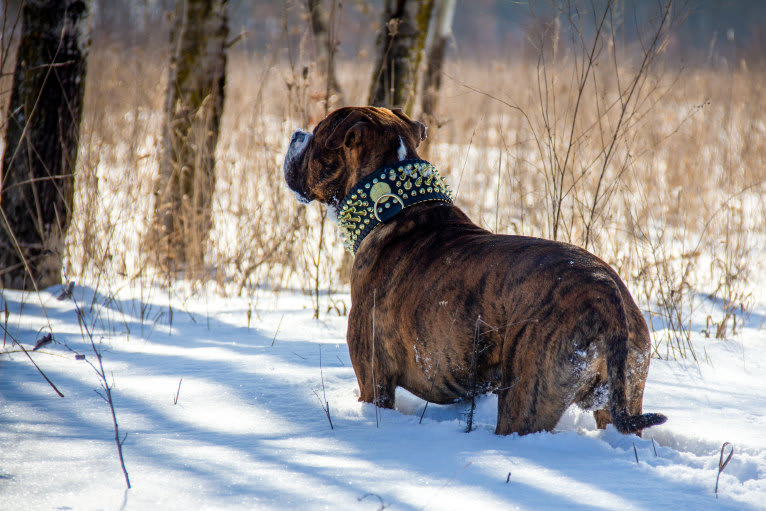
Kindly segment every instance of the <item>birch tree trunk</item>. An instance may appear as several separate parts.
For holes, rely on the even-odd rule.
[[[338,104],[344,104],[342,91],[336,76],[334,59],[336,51],[337,41],[335,37],[334,22],[334,16],[328,20],[327,14],[320,0],[307,0],[307,8],[309,13],[317,54],[317,68],[326,79],[325,112],[329,111],[330,98],[334,95]],[[332,13],[336,13],[336,0],[332,0]]]
[[[452,33],[452,26],[455,9],[455,0],[435,0],[436,3],[433,22],[434,26],[431,30],[432,38],[428,51],[423,86],[422,111],[425,116],[434,117],[441,83],[441,73],[447,46]]]
[[[71,219],[80,122],[83,103],[87,56],[90,42],[88,25],[89,2],[80,0],[27,0],[22,7],[22,28],[6,125],[6,142],[0,177],[0,287],[16,289],[42,288],[61,283],[62,262],[65,251],[65,238]]]
[[[455,10],[455,0],[435,0],[436,4],[430,32],[431,38],[427,53],[426,68],[423,81],[422,94],[422,121],[432,129],[438,128],[438,121],[436,117],[436,111],[442,79],[442,71],[447,45],[451,36]],[[429,154],[431,137],[425,139],[420,149],[426,156]]]
[[[153,261],[167,271],[187,270],[192,272],[202,270],[205,251],[212,224],[212,199],[216,181],[214,172],[215,156],[224,99],[226,56],[226,40],[228,36],[227,0],[176,0],[174,23],[171,32],[171,57],[165,107],[165,115],[159,173],[155,186],[155,210],[148,237],[148,243],[158,257]]]
[[[418,71],[422,57],[434,4],[434,0],[386,0],[382,17],[381,30],[376,41],[377,60],[373,72],[369,101],[369,105],[402,108],[408,115],[412,115],[416,96]]]

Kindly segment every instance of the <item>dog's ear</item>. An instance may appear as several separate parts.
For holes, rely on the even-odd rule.
[[[370,123],[366,121],[358,121],[346,131],[343,141],[343,147],[351,148],[360,143],[370,126]]]
[[[350,148],[359,143],[369,128],[370,124],[366,117],[350,114],[334,127],[332,132],[325,144],[326,149],[337,150],[344,146]]]
[[[427,128],[422,122],[414,120],[407,116],[401,108],[396,108],[392,110],[392,112],[406,122],[409,126],[413,133],[415,140],[421,142],[427,138]]]

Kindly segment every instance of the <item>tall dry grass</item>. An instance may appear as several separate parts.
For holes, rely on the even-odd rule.
[[[667,62],[649,68],[608,161],[604,156],[618,121],[625,85],[639,59],[625,54],[608,70],[601,64],[580,95],[579,116],[573,122],[571,114],[578,95],[572,61],[563,53],[540,66],[539,59],[521,56],[486,63],[459,60],[448,63],[428,157],[457,190],[457,202],[476,222],[495,232],[553,237],[587,247],[615,267],[664,336],[658,340],[657,356],[687,355],[691,314],[704,292],[721,301],[722,316],[709,318],[705,331],[720,338],[731,334],[750,308],[757,274],[761,273],[766,227],[764,200],[766,193],[766,98],[760,85],[766,76],[763,69],[706,67],[681,70]],[[197,284],[215,283],[221,293],[255,296],[260,288],[297,287],[315,295],[317,309],[344,309],[331,299],[342,286],[338,273],[343,255],[334,224],[317,205],[299,205],[282,180],[282,158],[292,129],[312,127],[325,114],[325,85],[306,50],[249,54],[235,48],[230,55],[223,120],[218,148],[213,232],[205,250],[208,270]],[[141,239],[149,224],[152,207],[152,182],[157,172],[167,57],[161,46],[94,45],[90,59],[75,200],[75,217],[68,237],[67,276],[107,287],[137,281],[173,284],[150,267]],[[369,59],[338,59],[338,76],[349,104],[363,104],[368,86]],[[568,173],[554,186],[555,156],[571,151]],[[562,135],[572,130],[576,144],[570,148]]]

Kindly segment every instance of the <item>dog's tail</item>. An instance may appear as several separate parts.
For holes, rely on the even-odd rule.
[[[615,426],[622,434],[640,433],[644,429],[656,425],[664,424],[668,419],[665,415],[658,413],[647,413],[639,415],[632,415],[622,412],[616,416],[612,415],[612,419]],[[609,411],[613,414],[615,412]]]
[[[633,376],[629,374],[628,357],[631,347],[629,339],[627,316],[623,296],[617,284],[612,281],[606,301],[611,303],[609,309],[618,316],[613,324],[614,330],[607,333],[606,342],[606,360],[609,395],[609,410],[613,424],[619,432],[625,434],[640,433],[643,429],[666,422],[667,416],[658,413],[632,414],[628,411],[628,387],[633,383],[629,381]],[[636,375],[640,380],[646,376]]]

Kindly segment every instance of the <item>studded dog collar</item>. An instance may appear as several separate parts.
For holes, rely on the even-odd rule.
[[[449,204],[453,203],[453,195],[448,185],[431,164],[421,159],[409,159],[378,169],[355,186],[338,206],[338,225],[346,249],[355,254],[363,239],[380,223],[385,223],[398,215],[407,207],[427,201],[441,201]]]

